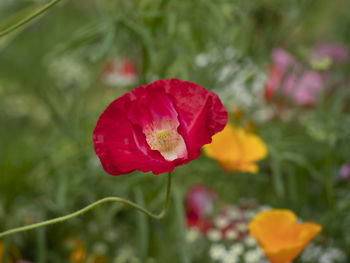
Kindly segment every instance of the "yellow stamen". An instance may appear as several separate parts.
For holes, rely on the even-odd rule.
[[[162,141],[166,140],[169,136],[170,135],[170,131],[166,129],[164,129],[156,132],[156,136],[157,140]]]

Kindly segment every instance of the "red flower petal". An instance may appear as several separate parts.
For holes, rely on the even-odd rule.
[[[156,174],[172,171],[175,166],[184,164],[200,156],[200,148],[211,141],[211,136],[223,129],[227,121],[227,113],[217,95],[193,83],[174,79],[169,80],[160,80],[137,88],[114,101],[110,104],[100,117],[94,130],[93,137],[96,152],[106,172],[114,175],[118,175],[138,170],[144,172],[151,171]]]
[[[177,79],[172,79],[168,80],[159,80],[160,84],[164,85],[167,91],[170,95],[177,111],[179,120],[181,124],[179,128],[179,133],[183,135],[187,145],[189,154],[189,160],[191,160],[199,157],[201,148],[204,144],[208,144],[212,141],[211,137],[216,133],[224,128],[228,120],[228,114],[226,110],[223,106],[218,96],[214,93],[210,92],[198,85],[194,83],[186,81],[182,81]]]

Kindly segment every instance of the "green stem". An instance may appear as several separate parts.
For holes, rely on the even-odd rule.
[[[284,198],[285,191],[284,186],[283,180],[280,167],[280,162],[282,162],[275,157],[271,157],[273,158],[271,161],[272,175],[272,179],[275,192],[279,199],[280,200]]]
[[[2,31],[0,31],[0,37],[2,37],[20,27],[25,24],[29,22],[56,4],[62,0],[53,0],[40,9],[35,12],[27,17],[21,20],[15,24]]]
[[[334,209],[334,196],[332,176],[332,147],[329,142],[328,145],[327,149],[326,168],[326,191],[328,202],[329,205],[331,209]]]
[[[62,222],[73,218],[81,215],[96,207],[105,203],[112,202],[119,202],[134,208],[145,214],[151,218],[151,219],[158,220],[162,219],[165,215],[167,211],[169,202],[171,185],[171,173],[169,172],[167,177],[167,181],[166,198],[162,209],[159,214],[155,214],[151,212],[139,205],[131,201],[122,198],[116,197],[106,197],[99,200],[77,211],[67,215],[59,217],[49,220],[26,226],[16,228],[5,231],[0,233],[0,238],[16,233],[30,230],[45,226],[46,226]]]

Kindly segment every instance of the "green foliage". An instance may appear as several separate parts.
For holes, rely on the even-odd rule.
[[[116,177],[106,175],[94,153],[91,137],[97,118],[111,101],[138,85],[162,78],[177,78],[189,80],[220,93],[232,78],[220,79],[219,74],[225,65],[233,65],[239,69],[233,79],[247,73],[243,86],[253,94],[249,88],[260,74],[264,75],[273,48],[280,45],[305,61],[309,50],[316,44],[323,41],[339,42],[350,48],[350,20],[348,13],[350,6],[348,0],[287,0],[283,1],[199,0],[85,0],[73,1],[65,0],[31,22],[0,39],[0,231],[70,213],[100,198],[113,195],[132,199],[154,211],[161,209],[164,196],[165,177],[138,173]],[[6,238],[6,244],[16,244],[25,259],[37,262],[69,262],[69,238],[78,237],[83,241],[89,254],[103,254],[108,262],[193,262],[191,247],[186,245],[183,199],[187,189],[194,184],[201,183],[212,186],[226,202],[235,203],[241,198],[251,198],[272,206],[291,209],[302,218],[320,223],[324,229],[318,241],[324,245],[340,247],[349,255],[350,208],[349,182],[337,180],[337,172],[342,164],[350,161],[350,95],[348,78],[338,77],[337,88],[329,98],[322,98],[314,109],[293,108],[287,121],[276,119],[266,122],[257,122],[257,131],[268,145],[269,157],[260,163],[260,174],[224,173],[216,163],[204,156],[174,171],[175,186],[169,213],[163,222],[154,222],[132,210],[117,204],[100,207],[89,213],[66,223]],[[134,60],[138,77],[137,83],[125,88],[108,88],[103,81],[103,70],[107,60],[116,57]],[[0,1],[0,29],[6,28],[44,5],[44,1]],[[243,106],[246,121],[256,118],[256,107]],[[207,54],[215,59],[200,67],[197,62],[199,54]],[[348,63],[340,68],[337,76],[349,76],[350,68]],[[231,48],[240,55],[232,57],[226,54]],[[228,110],[236,101],[226,102]],[[199,262],[212,262],[207,258]]]

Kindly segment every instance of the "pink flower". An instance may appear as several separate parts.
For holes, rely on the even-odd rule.
[[[294,104],[307,106],[315,104],[318,96],[323,90],[323,80],[321,74],[316,71],[304,69],[294,58],[292,55],[282,49],[275,49],[272,54],[273,61],[268,73],[268,80],[265,87],[265,99],[270,100],[277,95],[283,98],[288,98]]]
[[[339,63],[344,62],[348,60],[348,50],[343,46],[339,44],[333,43],[323,43],[318,45],[312,50],[311,59],[321,60],[326,59],[331,59],[332,62],[336,62]]]
[[[298,67],[298,64],[294,57],[282,48],[277,48],[272,51],[272,56],[273,62],[280,70],[284,72],[289,69],[293,69],[294,67]]]
[[[339,179],[344,180],[349,178],[350,176],[350,163],[346,163],[342,165],[339,171],[338,175]]]
[[[205,215],[209,215],[213,210],[214,201],[218,199],[218,196],[216,192],[212,189],[203,185],[196,185],[192,187],[191,187],[186,196],[186,203],[187,211],[191,211],[195,213],[200,216]]]
[[[272,51],[272,62],[269,67],[268,74],[268,79],[265,88],[265,97],[267,100],[271,100],[277,92],[279,88],[282,89],[282,81],[286,82],[285,78],[287,72],[291,73],[295,71],[299,67],[296,61],[293,56],[281,48],[277,48]],[[286,84],[291,83],[291,77]]]
[[[321,76],[318,72],[309,70],[310,71],[305,71],[300,78],[295,84],[294,91],[292,92],[293,94],[293,98],[296,104],[301,105],[314,105],[316,102],[316,100],[322,91],[323,89],[323,81]]]
[[[154,174],[158,174],[171,171],[177,166],[185,164],[199,157],[201,147],[205,144],[210,143],[213,135],[223,129],[227,122],[228,114],[217,95],[192,82],[175,79],[159,80],[152,83],[138,87],[112,102],[102,114],[98,120],[93,135],[93,139],[95,146],[95,150],[106,172],[113,175],[119,175],[138,170],[144,172],[152,171]]]
[[[204,234],[210,227],[211,223],[210,217],[214,209],[214,202],[219,198],[216,192],[210,188],[203,185],[196,185],[191,187],[186,196],[186,221],[188,227],[197,227]]]

